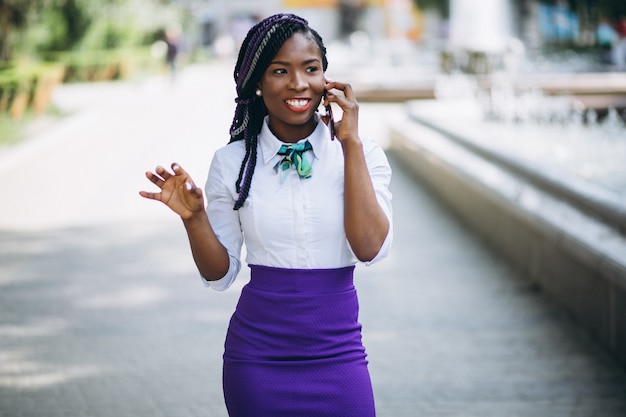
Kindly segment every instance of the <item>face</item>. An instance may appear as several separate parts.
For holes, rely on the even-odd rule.
[[[269,116],[269,125],[273,133],[284,142],[295,142],[308,136],[312,133],[316,125],[313,117],[323,95],[325,83],[321,52],[314,40],[301,33],[294,33],[282,46],[265,72],[259,85]]]

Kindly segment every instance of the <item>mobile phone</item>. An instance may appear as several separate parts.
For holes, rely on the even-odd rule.
[[[327,118],[328,117],[329,121],[328,125],[330,130],[331,140],[335,140],[335,130],[334,121],[331,104],[329,103],[328,105],[324,106],[325,108]],[[326,90],[323,95],[323,98],[325,101],[326,97]]]

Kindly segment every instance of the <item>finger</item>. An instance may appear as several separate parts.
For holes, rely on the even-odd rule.
[[[344,98],[344,94],[339,90],[335,89],[332,92],[333,88],[329,89],[331,90],[327,90],[326,95],[325,105],[331,104],[329,103],[332,102],[337,102],[338,97],[339,98]]]
[[[329,94],[327,97],[329,101],[336,104],[339,108],[340,112],[335,115],[335,120],[336,120],[342,117],[342,114],[348,113],[354,110],[358,110],[358,104],[345,98],[345,97],[332,94]]]
[[[202,192],[200,188],[196,187],[194,183],[189,181],[185,183],[185,188],[194,196],[198,198],[201,198],[202,196]]]
[[[164,184],[164,180],[158,176],[149,171],[145,173],[146,176],[149,180],[160,188],[162,188]]]
[[[356,102],[356,98],[354,94],[354,91],[351,84],[347,83],[343,83],[343,89],[340,90],[344,92],[343,93],[347,100],[354,102]]]
[[[157,166],[155,170],[155,172],[165,180],[165,181],[171,178],[172,174],[168,172],[165,168],[161,166]]]
[[[199,198],[203,198],[203,192],[201,188],[197,187],[195,188],[194,189],[194,194]]]
[[[185,183],[185,188],[194,195],[198,197],[202,197],[202,190],[198,187],[197,187],[193,181],[189,178]]]
[[[139,192],[139,193],[141,197],[148,199],[161,201],[161,193],[157,193],[142,191]]]
[[[175,175],[188,175],[187,172],[177,163],[175,162],[171,164],[171,167]]]
[[[327,91],[334,90],[332,89],[337,90],[343,93],[342,95],[347,97],[349,93],[353,98],[353,90],[351,85],[347,83],[333,81],[326,84]]]
[[[172,166],[172,171],[173,169],[175,175],[180,176],[184,176],[186,182],[185,186],[187,186],[187,184],[191,184],[191,189],[188,190],[190,191],[197,188],[194,182],[189,174],[177,163],[173,163]]]
[[[333,102],[337,104],[344,110],[348,110],[352,108],[357,108],[358,104],[355,98],[351,88],[346,84],[337,82],[329,84],[329,87],[334,88],[332,85],[336,85],[335,91],[337,91],[344,94],[337,94],[333,91],[328,91],[326,95],[328,103]],[[345,91],[341,91],[340,88],[345,89]],[[346,95],[345,93],[349,93]]]

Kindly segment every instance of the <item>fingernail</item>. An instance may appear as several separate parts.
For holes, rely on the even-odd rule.
[[[191,191],[193,188],[192,184],[188,182],[187,183],[186,181],[185,186],[188,191]]]

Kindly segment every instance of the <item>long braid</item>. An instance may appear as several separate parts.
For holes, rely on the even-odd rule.
[[[246,149],[235,185],[238,198],[234,206],[235,211],[242,207],[249,193],[253,175],[256,166],[258,137],[262,127],[263,121],[267,113],[267,109],[261,97],[256,96],[255,91],[258,83],[272,60],[284,43],[288,39],[296,32],[309,33],[320,48],[322,57],[323,71],[327,69],[326,51],[321,36],[308,26],[308,22],[304,19],[292,14],[279,14],[268,17],[250,29],[241,47],[233,75],[236,83],[237,98],[235,111],[230,130],[230,143],[244,139]]]

